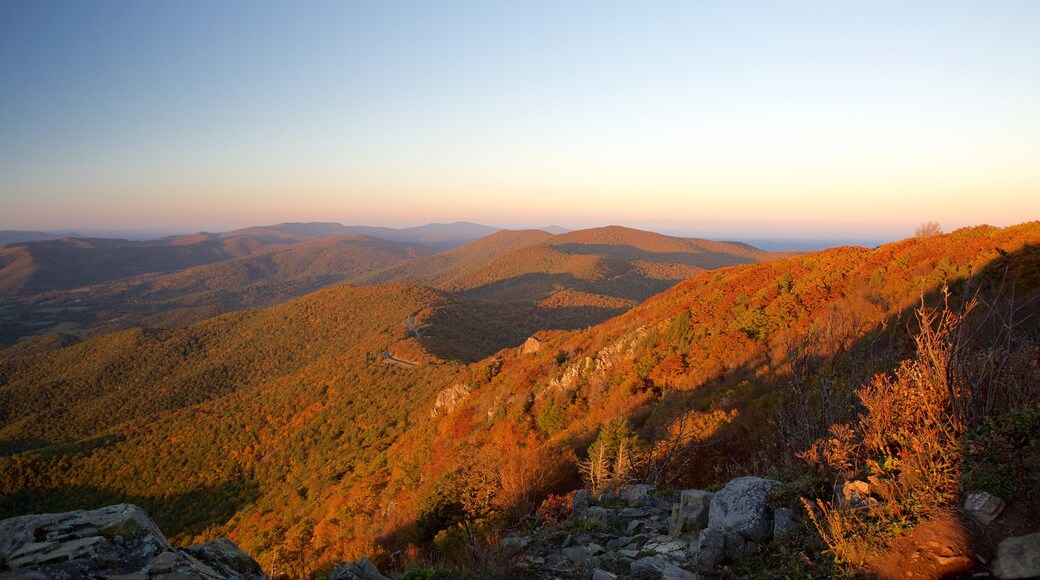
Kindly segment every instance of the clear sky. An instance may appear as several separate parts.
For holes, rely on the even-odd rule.
[[[321,221],[394,226],[465,220],[506,227],[620,225],[722,237],[905,237],[923,220],[937,220],[947,229],[978,223],[1005,225],[1040,218],[1040,2],[970,1],[902,2],[428,2],[88,1],[6,0],[0,4],[0,229],[146,228],[191,231],[290,221]]]

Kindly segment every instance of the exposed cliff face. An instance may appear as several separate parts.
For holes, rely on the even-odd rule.
[[[225,578],[251,580],[266,578],[258,564],[228,539],[220,539],[183,549],[173,548],[148,514],[132,504],[119,504],[96,510],[21,516],[0,521],[0,578],[104,578],[118,576],[130,578],[165,578],[202,579]]]

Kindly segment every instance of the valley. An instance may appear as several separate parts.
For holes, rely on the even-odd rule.
[[[584,484],[596,492],[637,481],[664,490],[708,488],[748,474],[777,478],[792,490],[786,506],[799,511],[798,497],[829,499],[833,472],[812,455],[836,428],[864,414],[855,397],[877,375],[892,376],[913,354],[922,308],[950,308],[980,296],[988,312],[964,319],[973,327],[971,349],[1002,349],[999,369],[964,368],[990,391],[987,412],[1029,417],[1038,399],[1036,367],[1040,225],[1031,223],[1003,229],[984,226],[868,248],[846,247],[799,255],[770,255],[746,246],[673,238],[615,227],[558,234],[503,231],[439,253],[415,244],[348,235],[312,240],[169,273],[148,274],[66,291],[82,302],[60,302],[52,290],[36,304],[83,315],[83,332],[44,333],[0,350],[0,516],[62,511],[129,501],[147,510],[176,546],[228,536],[268,570],[282,570],[287,559],[302,558],[308,575],[366,555],[386,571],[431,565],[476,573],[502,534]],[[609,424],[629,434],[631,467],[611,467],[589,482],[589,463]],[[1040,467],[1029,446],[1026,477]],[[980,475],[966,476],[968,486],[983,485]]]

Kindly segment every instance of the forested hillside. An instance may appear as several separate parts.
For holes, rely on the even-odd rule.
[[[301,573],[364,554],[396,569],[414,565],[479,566],[481,554],[552,494],[643,480],[663,488],[718,485],[737,475],[770,475],[788,482],[790,497],[829,502],[832,482],[869,475],[903,492],[902,525],[872,550],[960,500],[958,495],[927,499],[903,479],[937,451],[894,442],[849,450],[850,464],[839,467],[831,440],[845,441],[843,433],[868,433],[886,385],[908,381],[925,344],[953,344],[929,334],[960,323],[949,385],[959,420],[936,445],[948,460],[941,483],[993,489],[991,473],[964,470],[958,438],[976,435],[989,416],[1031,417],[1037,410],[1037,291],[1040,286],[1040,222],[1002,229],[982,226],[939,236],[914,238],[873,249],[850,247],[700,273],[617,317],[586,330],[542,332],[522,349],[499,347],[520,344],[537,322],[482,301],[411,286],[334,287],[263,311],[233,313],[170,331],[129,330],[49,351],[10,356],[0,364],[1,515],[97,506],[128,498],[145,506],[178,543],[227,534],[271,571]],[[538,251],[576,261],[592,255],[581,238]],[[673,247],[646,248],[625,240],[628,268],[652,254],[673,254]],[[826,511],[825,539],[835,543],[842,511]],[[1022,448],[1023,470],[1036,468],[1033,448]],[[852,567],[857,563],[834,543],[830,552]],[[896,434],[923,428],[909,423],[887,429]],[[621,440],[631,461],[617,460]],[[942,398],[920,402],[946,408]]]

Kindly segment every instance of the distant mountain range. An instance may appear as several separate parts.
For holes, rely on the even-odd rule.
[[[553,235],[542,230],[502,231],[462,222],[399,230],[314,223],[255,227],[217,234],[203,233],[145,241],[81,238],[16,243],[0,249],[0,298],[8,298],[0,324],[0,345],[45,332],[95,333],[133,326],[176,327],[235,309],[269,306],[337,283],[368,284],[406,283],[432,287],[502,304],[535,320],[545,328],[572,328],[600,322],[705,269],[758,261],[775,256],[744,245],[677,238],[615,226]],[[463,243],[468,237],[483,234],[478,239]]]

